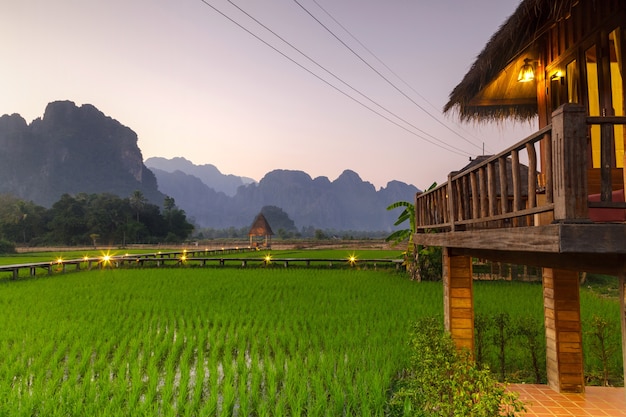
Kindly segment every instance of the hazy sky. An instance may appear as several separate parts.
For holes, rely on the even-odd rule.
[[[231,0],[42,0],[0,1],[0,114],[20,113],[28,122],[43,115],[47,102],[69,99],[79,105],[88,103],[137,132],[143,157],[184,157],[197,164],[213,164],[226,174],[246,176],[259,180],[272,169],[295,169],[334,180],[344,169],[352,169],[378,188],[395,179],[422,187],[445,180],[448,172],[464,166],[470,156],[482,154],[483,142],[487,153],[498,151],[526,137],[535,126],[525,124],[493,126],[459,125],[452,115],[441,116],[441,108],[493,33],[517,7],[519,0]],[[217,9],[267,43],[267,45],[219,13]],[[249,15],[267,27],[279,38],[255,22]]]

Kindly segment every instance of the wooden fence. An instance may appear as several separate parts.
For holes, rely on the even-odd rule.
[[[585,109],[577,105],[559,107],[553,114],[552,123],[523,140],[496,155],[490,157],[461,172],[454,172],[449,175],[447,182],[430,191],[417,195],[415,203],[417,231],[444,230],[448,231],[491,228],[529,226],[535,224],[537,216],[546,215],[553,221],[589,221],[588,208],[626,209],[626,201],[612,201],[615,179],[609,161],[614,144],[613,125],[626,123],[626,117],[587,117]],[[588,148],[587,133],[590,125],[601,125],[601,168],[597,169],[600,195],[599,201],[589,202],[589,191],[588,180],[590,174],[587,168]],[[542,172],[538,169],[538,150],[544,164]],[[520,160],[527,160],[527,165],[522,164]]]
[[[209,265],[220,266],[233,265],[244,267],[255,265],[260,266],[281,265],[286,268],[292,265],[299,265],[309,267],[322,265],[332,267],[336,265],[361,266],[371,265],[375,270],[380,265],[393,265],[397,271],[404,265],[404,260],[398,259],[302,258],[274,258],[269,256],[259,257],[239,257],[207,256],[218,254],[233,254],[252,251],[256,249],[241,248],[230,248],[215,250],[189,250],[140,254],[130,254],[111,256],[89,257],[68,260],[60,259],[52,261],[6,265],[0,266],[0,272],[12,272],[12,279],[17,279],[20,275],[20,271],[28,270],[28,276],[36,276],[38,271],[43,269],[47,274],[64,273],[71,269],[75,271],[110,268],[137,267],[172,267],[189,266],[204,267]]]

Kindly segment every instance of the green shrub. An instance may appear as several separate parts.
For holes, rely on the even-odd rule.
[[[16,248],[14,243],[3,239],[0,239],[0,254],[12,254],[16,253]]]
[[[471,359],[467,351],[458,351],[449,333],[445,332],[439,320],[430,317],[419,320],[415,327],[411,341],[412,358],[410,368],[402,373],[397,384],[398,389],[392,395],[390,402],[390,411],[392,416],[418,416],[423,417],[446,416],[454,417],[469,416],[477,417],[514,416],[525,410],[524,404],[519,400],[517,394],[507,391],[506,386],[494,379],[489,370],[479,368]]]
[[[620,333],[619,325],[615,322],[594,314],[589,325],[590,329],[585,334],[589,337],[590,349],[590,354],[599,365],[593,369],[587,371],[587,376],[588,380],[592,385],[611,386],[612,374],[611,358],[615,356],[619,351],[620,345],[611,340],[611,336]]]

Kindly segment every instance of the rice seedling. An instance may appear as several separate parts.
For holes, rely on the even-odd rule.
[[[264,269],[170,268],[166,269],[94,270],[56,277],[0,283],[0,356],[6,359],[0,362],[0,415],[22,416],[41,415],[227,415],[248,416],[307,415],[311,416],[384,415],[388,390],[395,376],[408,362],[407,339],[411,325],[421,315],[440,315],[442,308],[441,283],[415,283],[391,272],[329,269]],[[496,305],[506,303],[512,317],[521,314],[541,314],[541,287],[530,284],[508,285],[476,285],[476,309],[487,314],[496,314]],[[604,307],[593,305],[594,312],[599,315]]]

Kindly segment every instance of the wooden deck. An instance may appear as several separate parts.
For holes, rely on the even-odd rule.
[[[546,385],[522,384],[510,384],[508,390],[520,393],[520,399],[526,404],[527,412],[522,416],[532,417],[626,417],[626,389],[622,388],[587,386],[584,394],[568,394],[558,393]]]
[[[613,168],[607,163],[600,168],[587,167],[588,144],[587,135],[589,125],[612,127],[616,124],[626,124],[626,117],[587,117],[585,108],[575,105],[566,105],[553,112],[551,124],[496,155],[479,160],[460,171],[451,173],[448,180],[435,189],[417,195],[415,203],[417,233],[413,236],[415,244],[448,247],[453,255],[464,255],[510,263],[616,275],[623,271],[626,257],[626,203],[623,199],[623,168]],[[613,137],[607,133],[602,142],[603,149],[613,146]],[[540,159],[544,170],[538,171]],[[521,160],[528,160],[528,165],[521,164]],[[603,222],[594,222],[598,217]]]
[[[547,225],[510,228],[441,232],[437,233],[419,233],[415,235],[416,242],[423,245],[448,247],[456,254],[508,263],[542,267],[550,267],[580,271],[617,275],[623,270],[626,257],[626,224],[556,223]]]

